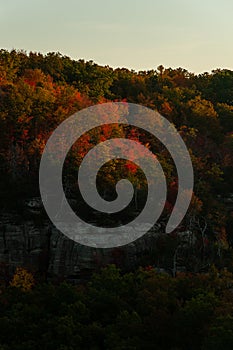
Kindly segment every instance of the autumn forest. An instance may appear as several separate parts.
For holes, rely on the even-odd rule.
[[[157,238],[148,240],[143,250],[133,260],[131,265],[127,259],[127,247],[112,250],[107,261],[99,260],[94,262],[95,267],[70,282],[64,274],[53,275],[49,270],[49,246],[40,258],[45,261],[43,269],[36,269],[35,265],[10,263],[7,242],[7,232],[3,222],[0,223],[0,350],[64,350],[83,349],[130,350],[137,349],[180,350],[184,349],[225,350],[233,348],[233,141],[233,71],[226,69],[214,69],[211,73],[195,74],[182,68],[172,69],[161,65],[152,70],[138,72],[124,68],[113,68],[96,64],[92,61],[74,60],[59,53],[52,52],[45,55],[34,52],[0,50],[0,210],[2,217],[8,213],[16,213],[22,227],[24,221],[32,220],[37,228],[49,221],[44,210],[34,217],[25,212],[24,203],[32,198],[40,198],[38,175],[41,157],[48,138],[56,127],[69,116],[89,106],[110,102],[135,103],[157,111],[175,126],[187,146],[193,164],[195,181],[191,204],[183,221],[171,234],[165,234],[164,230],[175,203],[179,183],[175,165],[166,148],[147,132],[121,124],[95,129],[84,135],[74,144],[67,157],[63,174],[64,188],[72,206],[87,222],[95,218],[97,225],[112,226],[117,217],[99,215],[83,204],[76,181],[77,170],[87,152],[100,142],[113,138],[126,138],[137,141],[153,152],[161,164],[167,180],[167,196],[164,210],[159,220]],[[115,184],[122,177],[128,178],[136,190],[133,201],[120,218],[123,224],[136,215],[145,205],[147,190],[145,177],[140,168],[130,161],[115,160],[100,170],[97,180],[99,193],[108,201],[116,198]]]

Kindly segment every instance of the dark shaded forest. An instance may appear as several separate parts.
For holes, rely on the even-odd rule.
[[[39,196],[38,175],[41,156],[47,140],[57,125],[75,112],[95,104],[113,101],[122,101],[140,104],[157,111],[174,124],[187,146],[192,160],[195,178],[193,198],[187,214],[180,226],[169,235],[161,235],[145,255],[140,257],[133,273],[121,274],[113,265],[94,275],[89,282],[76,287],[65,284],[53,285],[39,283],[33,275],[25,270],[16,270],[14,277],[0,288],[0,350],[19,349],[57,349],[61,350],[84,349],[233,349],[233,311],[232,307],[233,259],[233,71],[221,69],[197,75],[181,68],[173,69],[160,66],[153,70],[136,72],[125,68],[114,69],[97,65],[93,61],[73,60],[58,53],[43,54],[30,52],[0,50],[0,212],[21,211],[22,200]],[[166,149],[155,139],[140,130],[125,127],[119,124],[89,132],[75,143],[68,155],[64,172],[64,187],[71,199],[77,196],[76,171],[86,153],[97,143],[115,137],[125,137],[136,140],[150,149],[159,159],[167,178],[168,192],[165,209],[160,220],[162,229],[174,206],[178,185],[178,180],[175,166]],[[108,169],[102,168],[98,181],[100,193],[107,198],[113,199],[115,183],[122,173],[132,181],[138,189],[137,210],[144,205],[146,189],[145,180],[140,170],[131,162],[117,162],[109,164],[114,171],[106,177]],[[155,273],[156,266],[171,270],[171,275]],[[186,269],[183,273],[176,270],[177,263]]]
[[[65,283],[59,285],[45,284],[36,285],[31,290],[32,280],[25,271],[18,270],[11,286],[1,292],[0,299],[0,350],[35,350],[39,349],[50,350],[96,349],[121,350],[153,350],[231,350],[233,342],[233,274],[226,271],[218,272],[213,266],[208,273],[196,275],[179,273],[176,278],[147,269],[140,269],[134,272],[122,275],[117,268],[111,265],[94,275],[87,284],[75,287]]]

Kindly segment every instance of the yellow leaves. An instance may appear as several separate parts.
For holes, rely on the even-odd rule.
[[[194,115],[204,117],[217,118],[217,113],[214,108],[213,104],[209,101],[201,98],[200,96],[196,96],[195,98],[191,100],[187,103],[188,107],[190,107],[191,110]]]
[[[190,206],[192,209],[193,210],[196,212],[201,212],[203,206],[203,202],[193,193],[191,201],[191,205]]]
[[[223,176],[223,171],[221,170],[219,165],[215,163],[213,163],[210,168],[206,171],[206,174],[213,177],[213,178],[220,179],[221,179],[222,174]]]
[[[35,283],[33,275],[25,269],[20,267],[17,267],[15,273],[11,282],[10,281],[10,286],[18,288],[22,290],[23,291],[27,291],[31,290]]]
[[[38,153],[39,151],[39,154],[42,154],[45,147],[46,142],[47,141],[42,138],[42,137],[39,136],[36,138],[31,142],[29,147],[28,148],[28,155],[32,156],[33,155]]]
[[[161,115],[167,116],[172,113],[173,109],[171,105],[168,101],[164,101],[162,104],[160,112],[163,114]]]
[[[219,230],[219,239],[221,243],[223,248],[227,249],[229,247],[227,235],[226,228],[223,226],[221,226]]]
[[[179,130],[180,130],[180,133],[183,139],[187,140],[188,137],[195,139],[196,138],[198,133],[198,129],[191,127],[185,126],[187,125],[182,125]]]

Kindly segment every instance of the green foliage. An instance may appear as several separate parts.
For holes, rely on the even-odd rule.
[[[216,349],[231,349],[233,342],[233,301],[232,297],[233,275],[227,271],[219,271],[214,267],[205,275],[178,274],[176,278],[166,275],[157,273],[152,269],[148,270],[140,269],[132,273],[123,274],[113,264],[94,274],[88,284],[76,287],[65,283],[55,286],[50,284],[38,285],[29,293],[25,293],[20,289],[5,288],[0,295],[0,343],[1,349],[29,349],[38,350],[42,348],[46,350],[59,349],[115,349],[162,349],[166,350],[175,349],[211,350]]]
[[[181,68],[173,69],[160,66],[154,70],[137,72],[122,68],[114,69],[97,65],[93,61],[75,60],[54,52],[43,55],[39,53],[0,50],[0,203],[3,208],[13,203],[17,207],[19,198],[38,194],[38,171],[41,154],[52,131],[66,118],[75,112],[96,103],[120,100],[142,104],[158,111],[177,127],[191,154],[195,175],[195,189],[190,209],[181,229],[192,233],[193,244],[185,246],[177,233],[160,238],[143,261],[167,267],[175,276],[174,263],[176,255],[188,270],[197,272],[213,263],[220,267],[228,266],[233,272],[233,256],[232,209],[226,205],[226,195],[233,191],[232,173],[233,169],[233,122],[233,72],[229,70],[219,70],[197,76]],[[156,274],[152,267],[124,275],[114,266],[109,266],[93,276],[88,284],[79,288],[64,283],[58,286],[49,285],[38,285],[31,290],[34,280],[27,271],[17,270],[11,283],[12,287],[3,290],[0,296],[0,350],[43,349],[47,350],[98,349],[160,349],[204,349],[233,349],[233,311],[232,294],[233,278],[231,272],[212,270],[206,275],[177,274],[176,279],[164,274]],[[65,179],[75,193],[76,170],[84,155],[97,143],[112,137],[128,137],[142,143],[158,157],[168,180],[168,197],[162,219],[166,218],[173,208],[176,198],[178,182],[175,166],[166,149],[156,140],[148,134],[114,125],[100,130],[95,130],[75,144],[66,160]],[[115,188],[115,180],[121,178],[120,170],[134,183],[145,197],[146,187],[142,172],[131,163],[118,162],[110,162],[110,173],[106,167],[102,168],[99,175],[100,191],[104,192],[105,188]]]

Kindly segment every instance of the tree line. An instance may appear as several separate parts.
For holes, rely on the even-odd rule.
[[[0,50],[0,202],[3,209],[11,207],[19,209],[21,199],[39,195],[38,182],[38,173],[40,158],[47,140],[55,127],[72,114],[90,105],[111,101],[122,101],[140,104],[156,110],[174,124],[187,145],[192,159],[195,176],[195,185],[192,202],[188,213],[183,223],[173,234],[170,244],[173,248],[173,258],[182,251],[183,243],[177,238],[179,231],[190,231],[194,236],[196,243],[188,248],[189,253],[182,254],[182,260],[196,271],[216,259],[222,267],[228,260],[222,259],[224,254],[229,255],[233,244],[231,195],[233,191],[232,171],[233,163],[233,71],[225,69],[216,69],[211,72],[197,75],[180,68],[175,69],[165,68],[161,65],[155,69],[137,72],[124,68],[113,69],[108,66],[100,66],[92,61],[74,60],[59,53],[44,54],[32,52]],[[115,125],[98,130],[94,130],[79,139],[70,152],[66,160],[66,167],[64,171],[64,182],[71,194],[77,194],[76,181],[76,170],[85,154],[92,148],[94,144],[112,137],[125,137],[137,140],[151,150],[162,164],[168,183],[168,193],[163,220],[171,213],[176,197],[178,182],[175,166],[167,151],[157,140],[137,129],[129,129],[123,125]],[[142,172],[131,162],[116,161],[110,164],[111,173],[105,166],[101,169],[98,182],[100,191],[105,197],[114,198],[115,183],[122,173],[132,181],[142,196],[136,201],[134,209],[142,208],[145,198],[146,187]],[[198,254],[198,261],[190,262],[189,257]],[[157,247],[156,259],[161,261],[160,251]],[[189,254],[194,249],[196,254]]]

